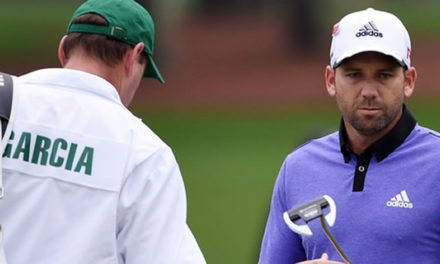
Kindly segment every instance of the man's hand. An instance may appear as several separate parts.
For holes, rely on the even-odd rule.
[[[343,262],[331,261],[328,259],[328,255],[325,253],[323,253],[320,259],[319,259],[304,261],[297,263],[298,264],[344,264]]]

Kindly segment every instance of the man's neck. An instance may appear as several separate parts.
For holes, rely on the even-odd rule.
[[[118,92],[121,88],[121,82],[122,78],[121,73],[122,71],[118,70],[118,66],[112,67],[106,65],[102,63],[98,60],[90,57],[84,54],[76,54],[70,58],[64,66],[65,68],[83,71],[100,77],[106,80],[112,84]]]
[[[379,132],[375,134],[371,135],[365,135],[361,133],[352,126],[344,118],[344,123],[346,130],[350,147],[353,152],[358,155],[362,154],[366,149],[384,136],[391,131],[398,122],[402,115],[402,111],[386,128]]]
[[[346,126],[347,133],[348,137],[348,141],[351,149],[355,154],[360,155],[370,146],[384,135],[387,133],[382,133],[369,136],[366,136],[361,134],[356,130],[352,127],[345,124]]]

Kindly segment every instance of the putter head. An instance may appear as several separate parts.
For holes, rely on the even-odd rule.
[[[295,232],[301,235],[305,235],[310,236],[313,234],[307,224],[308,222],[323,215],[323,208],[329,207],[330,210],[328,214],[324,216],[326,221],[329,226],[333,226],[336,218],[336,206],[334,201],[328,194],[311,201],[283,213],[283,217],[285,222],[290,229]],[[302,219],[306,224],[302,225],[298,225],[294,223],[296,221],[300,219]]]

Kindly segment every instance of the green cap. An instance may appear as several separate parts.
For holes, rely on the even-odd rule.
[[[88,0],[77,9],[74,13],[67,29],[67,33],[88,33],[104,35],[117,39],[132,46],[134,46],[140,42],[143,42],[145,46],[144,51],[148,57],[148,63],[144,73],[144,77],[150,77],[155,78],[164,84],[164,81],[153,59],[154,36],[155,32],[153,20],[147,10],[133,0]],[[94,13],[99,15],[106,19],[109,25],[107,26],[87,24],[73,24],[74,19],[80,16],[89,13]]]

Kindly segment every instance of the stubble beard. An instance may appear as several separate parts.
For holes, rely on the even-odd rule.
[[[370,136],[375,135],[385,130],[397,117],[401,109],[401,104],[397,104],[393,105],[391,109],[383,105],[376,102],[361,102],[360,104],[356,105],[348,116],[346,116],[347,120],[351,125],[355,129],[361,134],[365,136]],[[379,107],[382,111],[382,115],[378,116],[360,116],[355,112],[360,106],[374,106]]]

